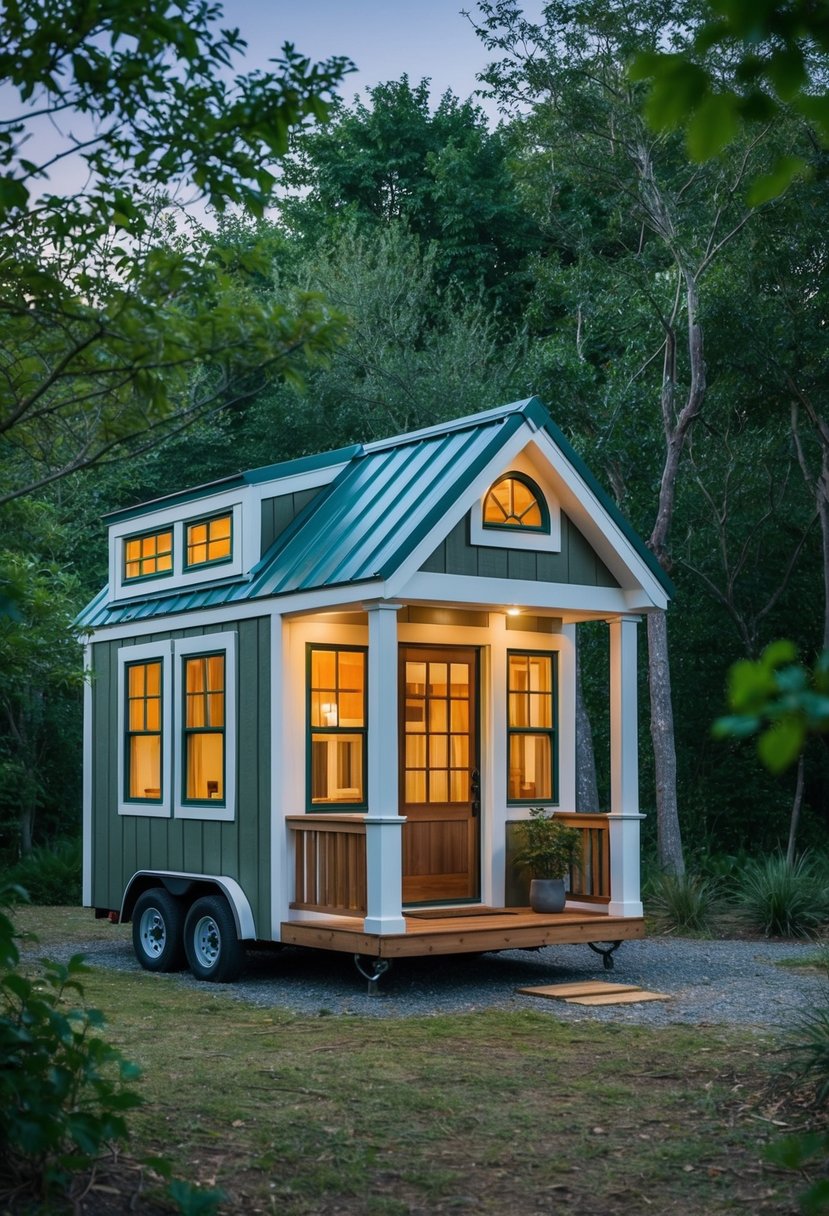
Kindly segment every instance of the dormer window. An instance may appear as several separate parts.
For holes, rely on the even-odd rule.
[[[232,560],[232,514],[228,513],[210,518],[192,521],[186,524],[185,569],[228,561]]]
[[[518,529],[549,533],[550,529],[549,514],[544,497],[538,486],[525,474],[510,472],[495,482],[486,495],[483,508],[483,527],[487,529]]]
[[[154,577],[171,573],[173,569],[173,529],[164,530],[130,537],[124,541],[124,577],[125,581]]]

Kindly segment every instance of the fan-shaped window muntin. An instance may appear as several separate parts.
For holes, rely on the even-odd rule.
[[[486,495],[483,508],[483,527],[489,529],[513,529],[549,533],[550,529],[549,511],[543,495],[538,486],[528,477],[512,471],[496,481]]]

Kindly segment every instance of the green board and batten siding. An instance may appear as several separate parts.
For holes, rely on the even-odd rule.
[[[93,736],[96,741],[93,776],[92,904],[97,908],[118,909],[128,879],[139,869],[166,870],[228,876],[237,880],[251,903],[258,937],[270,937],[270,618],[259,618],[198,629],[176,630],[134,638],[128,642],[100,642],[93,645]],[[226,631],[238,633],[236,702],[238,753],[235,821],[228,822],[168,818],[118,814],[118,699],[117,677],[119,648],[154,641],[198,637]]]
[[[288,526],[299,513],[319,492],[317,488],[312,488],[263,499],[261,505],[261,554],[263,555],[274,541]]]
[[[559,552],[516,550],[471,544],[469,515],[460,521],[422,566],[423,571],[435,573],[607,587],[619,587],[617,581],[573,522],[561,512],[561,548]]]

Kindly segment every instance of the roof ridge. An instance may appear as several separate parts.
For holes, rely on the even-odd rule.
[[[430,438],[449,434],[481,425],[505,420],[512,415],[525,412],[532,403],[540,404],[536,395],[496,408],[422,428],[364,444],[362,455],[366,455]]]

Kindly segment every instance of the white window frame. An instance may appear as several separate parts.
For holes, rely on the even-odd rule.
[[[234,821],[236,813],[237,733],[237,632],[230,631],[219,633],[208,633],[195,637],[176,640],[174,644],[174,746],[173,774],[174,790],[173,801],[174,817],[180,819],[212,821]],[[184,746],[185,694],[183,672],[183,660],[188,655],[225,653],[225,798],[223,803],[215,806],[205,803],[187,803],[183,797],[185,760]]]
[[[524,551],[547,552],[561,552],[561,511],[560,504],[550,477],[546,470],[538,467],[522,452],[516,456],[498,476],[493,478],[481,497],[472,508],[470,522],[470,541],[473,545]],[[549,531],[525,529],[519,526],[488,527],[484,524],[483,515],[485,503],[491,489],[498,481],[514,472],[520,473],[531,479],[541,493],[549,515]]]
[[[170,818],[172,781],[174,776],[172,743],[174,730],[172,686],[173,649],[170,640],[139,645],[119,647],[118,654],[117,690],[118,704],[117,719],[118,741],[117,747],[118,815]],[[160,659],[162,664],[161,705],[161,749],[162,773],[161,802],[151,802],[127,798],[126,793],[126,687],[126,666]]]

